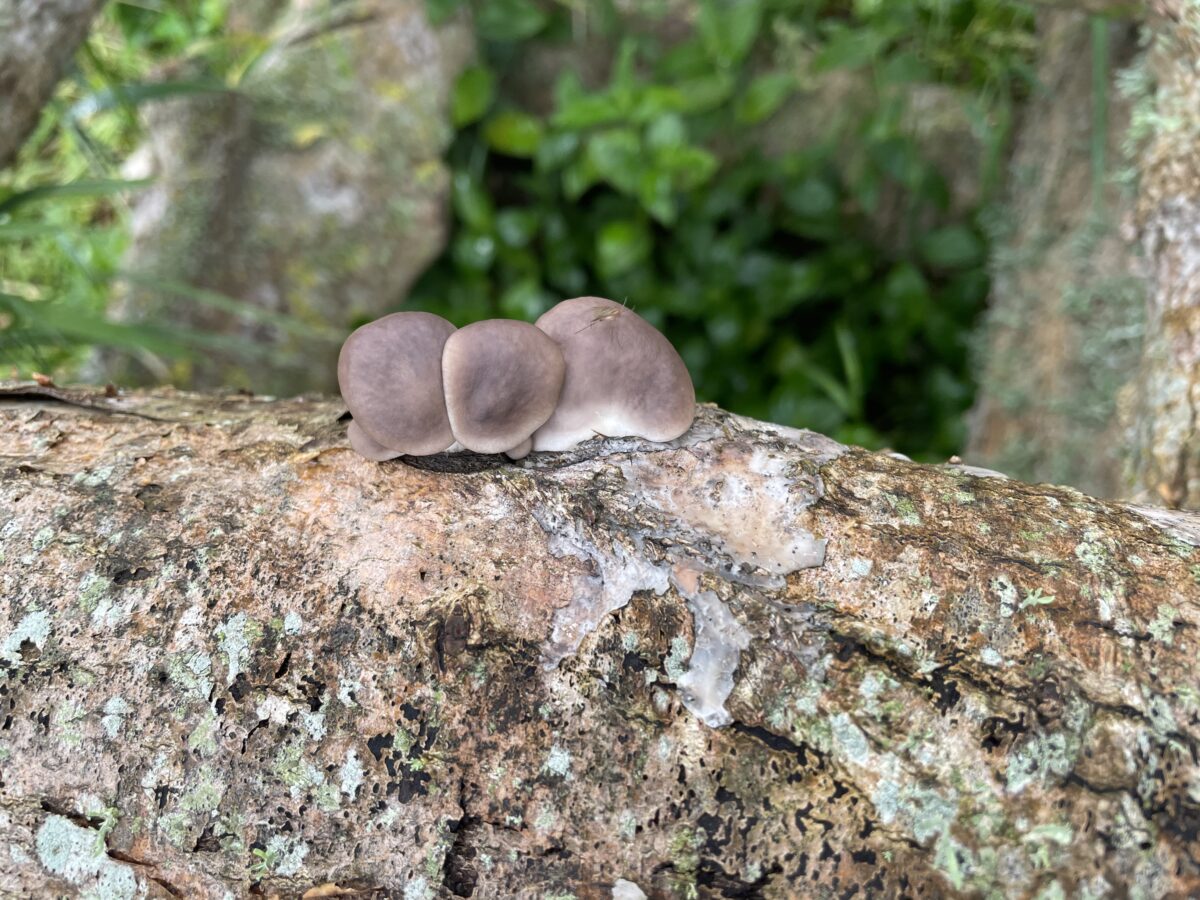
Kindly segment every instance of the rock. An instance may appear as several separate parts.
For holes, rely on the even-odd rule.
[[[250,34],[272,33],[273,41],[228,93],[194,95],[148,108],[148,140],[130,163],[128,175],[156,180],[135,202],[132,221],[133,243],[124,267],[136,276],[116,305],[118,316],[183,330],[211,332],[225,338],[198,360],[171,368],[151,358],[102,357],[96,375],[123,383],[165,378],[188,385],[234,384],[261,390],[334,387],[337,346],[351,328],[396,306],[446,241],[448,172],[440,157],[451,136],[447,108],[454,80],[473,55],[473,39],[468,24],[460,18],[436,29],[427,22],[422,1],[323,3],[294,0],[267,22],[252,19],[244,24]],[[236,300],[235,309],[206,300],[205,290]],[[254,374],[270,369],[270,379]]]

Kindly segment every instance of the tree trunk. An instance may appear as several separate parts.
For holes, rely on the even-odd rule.
[[[34,126],[75,51],[85,38],[92,19],[105,0],[0,0],[0,170],[10,164]]]
[[[1027,480],[1071,484],[1101,496],[1122,496],[1123,445],[1117,413],[1117,395],[1137,364],[1144,313],[1145,279],[1136,267],[1134,251],[1118,228],[1134,207],[1132,186],[1115,179],[1129,127],[1131,101],[1118,91],[1118,73],[1130,65],[1136,54],[1136,25],[1126,22],[1098,23],[1081,12],[1048,9],[1038,12],[1038,88],[1026,109],[1010,169],[1009,197],[1003,220],[1005,230],[993,258],[993,292],[984,331],[984,363],[967,458]]]
[[[666,446],[622,438],[512,463],[467,454],[371,464],[348,450],[339,402],[155,392],[117,396],[12,384],[0,389],[0,833],[5,838],[0,893],[131,896],[358,895],[407,897],[984,896],[1195,896],[1200,890],[1200,699],[1194,665],[1200,650],[1200,523],[1191,516],[1096,501],[1070,489],[1027,485],[963,467],[918,465],[704,407],[689,434]]]
[[[1126,418],[1130,427],[1130,475],[1135,497],[1174,507],[1200,507],[1200,428],[1196,425],[1200,403],[1200,68],[1200,5],[1162,0],[1157,5],[1167,19],[1153,34],[1153,42],[1140,70],[1146,91],[1140,99],[1133,140],[1141,141],[1137,222],[1141,246],[1149,266],[1146,344],[1138,376],[1130,392]]]

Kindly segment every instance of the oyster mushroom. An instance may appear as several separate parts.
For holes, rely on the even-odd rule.
[[[449,449],[454,441],[444,399],[442,380],[442,351],[456,327],[443,318],[426,312],[402,312],[385,316],[354,331],[343,344],[337,365],[340,391],[353,417],[347,433],[355,450],[369,459],[382,460],[402,455],[429,455]]]
[[[445,403],[453,435],[464,448],[481,453],[505,453],[516,460],[531,450],[531,435],[553,414],[563,385],[565,362],[557,344],[547,335],[528,323],[512,320],[487,320],[462,327],[447,339],[442,356],[442,378],[445,394]]]
[[[637,436],[660,442],[670,441],[687,432],[695,416],[695,392],[687,367],[667,338],[629,308],[601,297],[583,297],[562,301],[539,318],[535,324],[560,346],[567,367],[563,388],[553,415],[533,434],[533,450],[565,450],[596,436]]]

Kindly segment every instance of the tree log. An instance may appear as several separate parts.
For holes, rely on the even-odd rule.
[[[690,433],[669,445],[615,438],[514,463],[464,453],[373,464],[349,451],[340,402],[155,392],[120,395],[12,384],[0,387],[0,890],[13,895],[402,897],[1195,896],[1200,890],[1200,684],[1200,524],[1191,516],[1097,501],[1069,488],[1032,486],[961,466],[925,466],[704,407]]]
[[[7,167],[35,125],[43,107],[50,98],[74,52],[86,37],[93,16],[104,5],[104,0],[0,0],[0,168]]]

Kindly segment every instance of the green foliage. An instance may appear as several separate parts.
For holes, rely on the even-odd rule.
[[[959,449],[973,389],[966,340],[987,295],[987,244],[974,212],[951,214],[945,180],[914,135],[907,103],[916,83],[952,83],[961,90],[965,109],[985,147],[982,183],[993,183],[1007,133],[1010,106],[1024,82],[1030,45],[1028,9],[999,0],[857,0],[853,3],[812,0],[699,0],[690,34],[665,40],[654,27],[654,3],[635,21],[622,19],[608,2],[546,4],[527,0],[473,2],[484,61],[462,76],[452,101],[458,136],[452,149],[454,232],[447,252],[419,283],[409,303],[462,323],[493,315],[533,318],[561,298],[593,293],[626,302],[669,335],[689,363],[700,397],[744,413],[821,430],[847,441],[942,457]],[[760,152],[765,127],[782,111],[795,111],[818,79],[862,69],[874,101],[833,134],[769,157]],[[507,87],[537,44],[572,44],[581,25],[612,51],[607,82],[588,86],[570,65],[558,77],[548,113],[527,110]],[[886,198],[896,198],[913,235],[884,242],[873,225]],[[440,0],[429,7],[436,17],[452,16],[464,3]]]
[[[689,364],[701,397],[748,414],[826,431],[843,440],[937,457],[958,450],[973,390],[965,341],[986,297],[988,244],[977,210],[952,210],[944,167],[914,133],[912,98],[919,85],[953,85],[983,154],[977,176],[987,192],[998,182],[1013,104],[1029,78],[1031,14],[1022,4],[1001,0],[652,0],[619,6],[612,0],[427,0],[435,22],[470,10],[481,42],[480,60],[459,79],[449,110],[458,135],[451,150],[453,231],[446,251],[404,305],[432,309],[460,323],[497,315],[532,319],[561,298],[592,292],[626,302],[672,337]],[[168,333],[150,323],[116,324],[105,317],[115,291],[134,280],[119,268],[128,240],[124,162],[142,139],[141,106],[197,92],[236,90],[278,37],[229,26],[230,0],[127,0],[108,7],[17,164],[0,175],[0,363],[24,370],[69,370],[92,345],[103,344],[169,361],[204,352],[212,336]],[[855,82],[866,101],[816,112],[824,124],[794,141],[781,123],[801,121],[834,78]],[[516,89],[532,56],[557,46],[563,73],[536,103]],[[179,299],[266,321],[271,315],[213,293],[162,284]],[[573,54],[606,54],[599,81]],[[271,325],[295,332],[300,323],[276,316]]]

